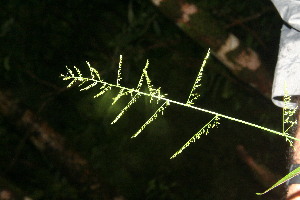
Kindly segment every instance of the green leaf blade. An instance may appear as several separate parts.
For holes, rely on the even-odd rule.
[[[300,167],[297,168],[285,176],[281,179],[268,189],[262,193],[256,193],[257,195],[261,195],[265,194],[271,190],[286,182],[296,176],[300,174]]]

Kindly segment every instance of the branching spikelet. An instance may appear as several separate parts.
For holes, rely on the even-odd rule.
[[[152,122],[157,118],[159,113],[161,113],[161,115],[163,115],[163,111],[164,111],[166,107],[170,105],[169,101],[165,101],[155,112],[141,127],[131,138],[137,137],[145,128],[148,125]]]
[[[67,85],[67,88],[71,87],[71,86],[78,80],[74,79]]]
[[[206,135],[208,134],[210,129],[216,127],[221,123],[219,121],[220,119],[217,115],[213,118],[205,125],[191,138],[169,159],[171,159],[175,158],[178,155],[192,143],[196,141],[198,139],[200,139],[201,135],[205,134]]]
[[[151,83],[151,79],[150,79],[147,71],[149,64],[149,60],[147,60],[146,64],[143,70],[143,72],[136,88],[136,91],[138,91],[132,98],[129,102],[121,111],[117,116],[112,122],[111,124],[112,124],[116,123],[127,110],[136,102],[138,97],[140,97],[140,94],[138,93],[141,89],[143,85],[144,79],[146,79],[147,88],[149,92],[150,100],[150,104],[154,96],[158,97],[162,97],[164,96],[160,94],[160,88],[156,89],[154,87]],[[157,118],[157,112],[161,112],[165,109],[166,101],[153,115],[139,130],[138,133],[133,136],[134,137],[135,137],[149,124]],[[113,104],[123,96],[128,94],[132,94],[132,91],[130,91],[124,92],[125,88],[122,88],[119,92],[117,96],[113,99]],[[118,81],[119,79],[119,75],[121,69],[119,64],[118,77]],[[117,87],[118,85],[119,87],[118,82],[117,80]]]
[[[80,70],[75,66],[74,67],[74,68],[76,71],[79,77],[82,78],[82,74]]]
[[[160,87],[156,89],[154,87],[151,82],[151,80],[148,74],[148,72],[147,70],[149,65],[149,61],[148,58],[145,66],[143,70],[143,73],[140,79],[139,83],[137,87],[137,90],[140,90],[142,86],[144,78],[146,79],[147,87],[148,90],[151,98],[150,99],[150,103],[151,103],[154,97],[158,97],[160,98],[156,98],[158,103],[160,99],[165,97],[167,95],[165,94],[161,94],[161,89]]]
[[[125,112],[136,102],[138,97],[140,97],[140,94],[138,93],[136,93],[129,102],[121,111],[117,116],[111,123],[112,124],[116,123]]]
[[[147,69],[149,65],[149,62],[148,59],[144,68],[141,76],[137,86],[136,89],[137,90],[139,91],[141,88],[142,87],[144,78],[147,74]]]
[[[150,79],[148,74],[147,69],[149,65],[149,60],[147,59],[146,65],[144,69],[143,70],[144,77],[146,78],[147,87],[148,87],[150,94],[154,94],[152,93],[156,90],[152,87],[154,86],[151,84],[151,79]]]
[[[132,96],[132,94],[136,91],[133,89],[127,90],[123,88],[121,89],[120,90],[116,97],[113,97],[113,100],[112,105],[114,104],[123,96],[129,95]]]
[[[123,91],[126,89],[121,89],[117,95],[117,96],[113,98],[113,100],[112,105],[113,105],[124,95],[125,95],[127,94]]]
[[[93,82],[87,86],[79,90],[82,91],[87,90],[97,85],[98,83],[99,82],[95,81]]]
[[[72,76],[70,77],[74,77],[74,75],[71,69],[70,69],[66,66],[67,69],[69,74]]]
[[[91,76],[91,79],[97,80],[95,78],[97,77],[98,80],[101,81],[100,75],[98,71],[94,68],[90,66],[90,63],[86,61],[87,64],[89,68]]]
[[[67,88],[71,87],[77,80],[77,79],[73,77],[75,77],[74,74],[71,69],[69,69],[66,65],[67,71],[68,69],[68,74],[66,75],[61,75],[63,78],[63,80],[68,80],[73,79],[67,86]]]
[[[287,136],[290,136],[289,131],[293,126],[297,124],[297,119],[294,119],[295,114],[297,110],[298,106],[292,109],[290,109],[289,105],[291,102],[291,96],[289,96],[285,86],[284,97],[283,115],[282,123],[283,129],[282,133]],[[290,138],[286,137],[286,142],[287,140],[290,144],[290,146],[293,146],[293,142]]]
[[[99,93],[94,96],[94,98],[96,98],[102,95],[109,90],[111,90],[111,86],[107,86],[105,87],[101,90],[100,91]]]
[[[121,76],[121,72],[122,60],[122,55],[120,55],[119,65],[117,79],[117,85],[120,85],[120,82],[122,78]]]
[[[208,58],[210,54],[210,48],[207,53],[205,58],[204,59],[198,74],[197,76],[194,84],[191,91],[186,104],[190,105],[194,104],[194,101],[201,96],[200,95],[198,92],[195,91],[201,86],[200,82],[202,78],[204,66],[205,66]]]

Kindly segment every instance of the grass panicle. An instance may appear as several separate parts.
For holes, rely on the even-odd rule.
[[[186,103],[179,102],[168,98],[161,92],[161,88],[155,88],[152,84],[151,80],[148,74],[149,60],[146,62],[136,88],[129,88],[121,85],[122,76],[121,72],[122,68],[122,57],[121,55],[117,75],[117,79],[116,84],[109,83],[103,80],[97,70],[91,66],[89,62],[86,62],[89,68],[90,73],[90,77],[84,77],[78,68],[71,69],[67,67],[67,75],[61,75],[62,79],[70,82],[68,87],[71,87],[75,82],[79,82],[80,91],[88,90],[97,86],[100,85],[99,92],[93,97],[98,97],[113,89],[119,90],[118,94],[113,99],[112,104],[115,104],[122,96],[130,96],[131,98],[127,104],[120,112],[112,122],[111,124],[116,123],[135,102],[142,96],[148,97],[151,104],[153,99],[156,99],[158,104],[160,100],[163,102],[154,113],[140,128],[132,137],[132,138],[137,136],[151,123],[157,119],[159,115],[162,115],[164,110],[171,104],[176,104],[183,107],[196,110],[214,115],[214,117],[206,124],[171,157],[171,159],[177,156],[192,143],[199,139],[203,134],[207,135],[210,129],[217,127],[221,118],[222,118],[237,122],[250,126],[275,134],[285,137],[288,142],[292,145],[292,140],[299,140],[288,134],[288,130],[297,122],[291,119],[297,109],[291,110],[286,107],[291,98],[287,95],[284,98],[285,102],[285,106],[283,110],[283,131],[281,132],[274,130],[249,122],[226,115],[202,108],[193,105],[200,95],[198,91],[200,86],[204,68],[210,55],[210,50],[208,50],[199,71]]]

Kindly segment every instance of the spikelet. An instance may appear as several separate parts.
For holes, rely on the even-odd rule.
[[[82,91],[87,90],[97,85],[99,83],[95,81],[93,82],[87,86],[79,90]]]
[[[94,95],[94,98],[96,98],[102,95],[109,90],[111,90],[111,86],[108,86],[104,85],[100,88],[100,92],[98,94]]]
[[[121,111],[117,116],[111,123],[112,124],[116,123],[120,118],[137,100],[140,96],[140,94],[138,93],[136,93],[129,102]]]
[[[170,105],[169,101],[165,101],[155,112],[140,128],[131,138],[137,137],[145,128],[148,125],[152,122],[157,118],[159,113],[161,113],[161,115],[163,115],[163,111],[164,111],[166,107]]]
[[[286,89],[286,85],[284,88],[284,104],[283,109],[282,124],[283,128],[282,133],[287,136],[290,136],[289,131],[291,128],[297,124],[297,119],[294,119],[295,114],[298,108],[298,106],[292,109],[290,109],[289,105],[291,102],[291,96],[288,95],[288,91]],[[286,137],[286,142],[287,140],[290,144],[290,146],[293,146],[293,142],[290,138]]]
[[[80,70],[75,66],[74,67],[74,68],[76,71],[80,79],[81,77],[82,79],[82,74]]]
[[[122,55],[120,55],[119,65],[117,77],[117,85],[119,86],[120,85],[120,81],[122,80],[121,74],[122,60]]]
[[[87,64],[89,68],[91,76],[91,79],[97,80],[95,79],[96,77],[97,79],[98,80],[101,81],[100,74],[99,73],[95,68],[91,67],[90,63],[86,61]]]
[[[202,78],[203,74],[204,67],[206,64],[207,60],[209,57],[210,53],[210,49],[209,49],[204,59],[200,69],[193,86],[187,101],[186,103],[187,105],[191,105],[195,103],[193,102],[200,97],[200,94],[197,92],[195,91],[201,86],[200,82]]]
[[[172,159],[179,155],[185,149],[192,143],[193,143],[198,139],[200,139],[201,135],[205,134],[206,135],[208,134],[210,129],[213,128],[217,127],[220,123],[219,121],[220,119],[217,115],[213,118],[205,125],[191,138],[169,159]]]

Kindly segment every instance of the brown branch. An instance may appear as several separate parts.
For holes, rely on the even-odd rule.
[[[29,137],[32,143],[41,151],[45,152],[57,165],[61,166],[70,182],[74,183],[80,192],[85,195],[86,199],[96,199],[111,200],[113,199],[110,191],[107,186],[96,173],[92,171],[87,161],[77,153],[65,147],[63,137],[57,132],[52,129],[46,122],[41,120],[34,112],[21,105],[18,101],[14,99],[10,93],[0,90],[0,113],[8,119],[25,133],[30,133]]]

